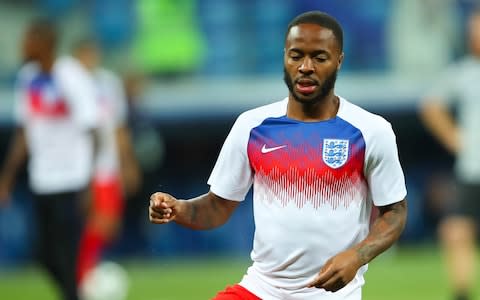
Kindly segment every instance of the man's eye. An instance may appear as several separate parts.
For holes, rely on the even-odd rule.
[[[327,59],[328,58],[322,57],[316,57],[315,59],[319,62],[325,62]]]

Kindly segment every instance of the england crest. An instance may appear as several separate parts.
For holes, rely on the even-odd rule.
[[[323,153],[322,157],[325,164],[332,168],[336,169],[344,165],[348,159],[349,151],[349,140],[337,139],[324,139],[323,144]]]

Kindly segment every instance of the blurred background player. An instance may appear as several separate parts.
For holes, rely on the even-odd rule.
[[[96,102],[99,109],[99,145],[92,185],[91,203],[85,228],[81,239],[78,262],[77,279],[81,287],[87,273],[93,270],[100,260],[105,248],[112,243],[119,233],[124,209],[126,196],[131,195],[139,189],[141,174],[133,151],[129,129],[126,122],[128,106],[122,81],[112,72],[100,66],[101,56],[100,48],[93,39],[84,39],[75,44],[73,52],[75,57],[90,73],[96,84]]]
[[[470,54],[448,68],[438,82],[425,98],[421,110],[421,117],[426,127],[440,142],[449,151],[456,157],[455,172],[457,183],[457,197],[449,205],[448,216],[445,217],[440,226],[439,233],[445,253],[445,257],[451,283],[455,293],[455,299],[460,300],[470,299],[470,293],[475,281],[476,248],[475,242],[480,216],[480,157],[479,153],[480,145],[480,87],[478,83],[480,72],[480,10],[476,10],[469,18],[467,30]],[[458,118],[455,119],[450,110],[452,104],[456,104]]]
[[[60,288],[62,299],[78,299],[75,277],[75,269],[78,240],[82,224],[82,204],[83,194],[90,182],[95,151],[95,129],[97,125],[97,112],[94,100],[95,90],[93,82],[81,66],[71,57],[56,58],[57,33],[53,24],[46,20],[36,20],[30,24],[24,36],[22,48],[25,63],[18,74],[16,89],[15,118],[17,126],[4,164],[0,176],[0,198],[4,203],[8,200],[18,172],[28,155],[29,160],[28,169],[30,187],[34,195],[38,237],[39,260]]]

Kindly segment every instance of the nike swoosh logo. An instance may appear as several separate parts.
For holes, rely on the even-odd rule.
[[[265,144],[264,144],[261,150],[261,153],[265,154],[271,152],[287,147],[287,145],[283,145],[275,147],[269,148],[267,148]]]

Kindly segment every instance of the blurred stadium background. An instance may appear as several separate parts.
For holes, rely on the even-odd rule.
[[[121,238],[107,254],[106,259],[123,262],[130,276],[130,299],[206,299],[224,286],[238,281],[246,267],[254,229],[249,198],[226,225],[216,230],[201,232],[186,230],[175,225],[153,226],[147,221],[147,207],[149,194],[160,189],[184,198],[208,191],[206,181],[224,139],[236,117],[241,111],[285,97],[287,91],[282,81],[282,63],[284,31],[289,20],[298,13],[313,9],[323,10],[337,17],[344,27],[346,59],[337,84],[337,93],[387,118],[396,130],[402,163],[405,170],[409,194],[409,220],[398,246],[372,264],[364,299],[448,299],[446,280],[435,238],[436,225],[441,215],[444,202],[449,200],[448,186],[452,184],[451,168],[452,157],[425,132],[417,117],[416,110],[419,99],[441,69],[465,51],[463,32],[465,17],[475,4],[475,0],[335,0],[88,0],[1,0],[0,5],[0,134],[0,156],[3,160],[12,128],[12,87],[19,64],[18,49],[22,33],[32,16],[46,15],[57,21],[62,34],[61,53],[67,53],[72,42],[86,35],[93,35],[100,41],[105,55],[105,64],[119,73],[134,87],[131,98],[135,113],[131,119],[136,150],[144,173],[144,184],[141,192],[129,199]],[[0,299],[55,299],[52,288],[32,262],[31,200],[24,172],[15,190],[13,205],[0,211]]]

